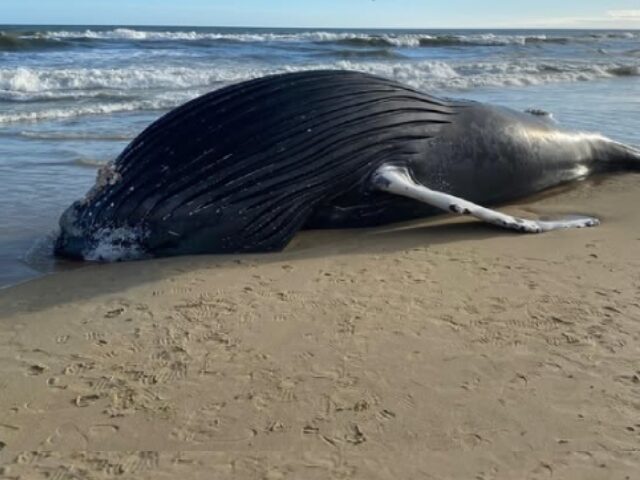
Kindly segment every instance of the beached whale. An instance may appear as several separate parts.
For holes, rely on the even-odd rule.
[[[92,260],[202,253],[268,252],[283,249],[299,229],[368,227],[417,218],[444,211],[471,215],[496,225],[525,233],[597,225],[598,219],[586,217],[547,222],[515,218],[480,206],[513,200],[596,172],[640,168],[640,151],[598,135],[565,131],[546,117],[468,101],[437,98],[385,78],[349,71],[311,71],[266,77],[223,88],[193,100],[163,116],[135,138],[114,162],[100,171],[95,187],[62,215],[55,250],[58,255]]]

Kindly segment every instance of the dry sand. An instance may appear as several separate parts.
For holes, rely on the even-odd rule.
[[[600,228],[524,236],[496,229],[466,218],[430,220],[410,229],[302,233],[284,254],[239,257],[194,257],[90,267],[54,275],[0,292],[0,463],[0,478],[97,479],[117,478],[172,479],[453,479],[640,479],[640,174],[584,182],[560,193],[504,209],[515,214],[587,212],[605,220]]]

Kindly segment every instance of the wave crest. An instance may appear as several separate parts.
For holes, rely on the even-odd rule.
[[[244,43],[291,42],[333,43],[355,47],[396,47],[400,48],[460,46],[495,46],[541,44],[547,43],[562,44],[573,42],[596,42],[609,39],[634,39],[640,37],[637,32],[627,32],[558,36],[548,36],[544,34],[478,33],[469,34],[433,33],[364,33],[325,31],[256,32],[232,32],[180,31],[176,30],[168,31],[135,29],[131,28],[116,28],[107,30],[61,31],[50,31],[19,37],[26,40],[37,38],[58,41],[96,41],[171,42],[240,42]]]
[[[47,120],[88,115],[101,115],[131,111],[170,109],[208,91],[233,83],[272,74],[321,69],[355,70],[391,78],[425,91],[464,90],[481,87],[524,86],[551,83],[587,81],[623,76],[640,76],[640,66],[635,64],[607,63],[591,65],[580,62],[482,61],[458,63],[439,61],[425,61],[415,62],[397,61],[361,62],[350,60],[342,60],[330,63],[317,63],[302,66],[264,67],[237,66],[225,69],[173,67],[110,69],[0,69],[0,97],[9,98],[29,99],[54,98],[70,99],[76,97],[84,100],[59,108],[21,108],[0,113],[0,123]],[[122,92],[124,96],[112,95],[100,96],[106,92]]]
[[[62,40],[47,36],[36,35],[27,37],[12,34],[0,31],[0,52],[5,51],[21,51],[36,50],[69,47],[68,43]]]

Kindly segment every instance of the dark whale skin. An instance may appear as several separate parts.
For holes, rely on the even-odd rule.
[[[133,140],[101,177],[87,198],[73,204],[62,216],[55,251],[60,256],[97,259],[91,252],[105,239],[123,249],[134,246],[137,251],[152,256],[209,253],[269,252],[283,249],[300,228],[351,228],[378,225],[434,214],[437,210],[412,200],[376,191],[369,180],[382,164],[405,165],[422,184],[477,202],[494,203],[521,197],[576,178],[611,165],[637,162],[637,152],[598,136],[572,137],[547,119],[474,102],[439,99],[393,81],[362,73],[346,71],[312,71],[266,77],[226,87],[195,99],[161,117]]]

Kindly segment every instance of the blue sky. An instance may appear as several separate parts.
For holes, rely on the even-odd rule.
[[[507,28],[530,27],[553,28],[640,28],[640,0],[399,0],[0,0],[0,23],[158,25],[323,27],[402,28]]]

